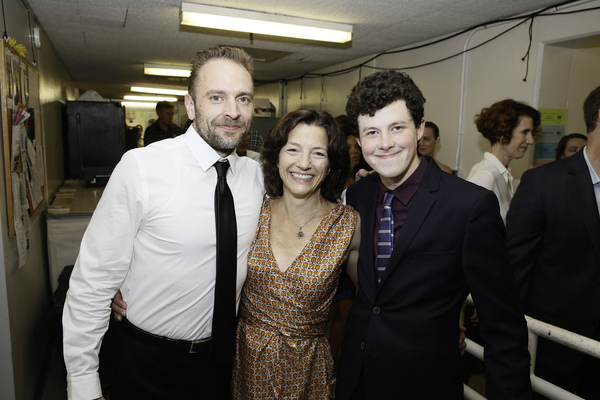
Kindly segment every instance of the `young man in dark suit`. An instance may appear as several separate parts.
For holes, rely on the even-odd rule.
[[[526,171],[511,203],[507,218],[507,248],[527,315],[600,341],[600,178],[600,86],[590,93],[584,103],[584,117],[588,134],[587,146],[575,155]],[[598,398],[600,394],[600,360],[555,343],[539,339],[535,374],[585,398]]]
[[[358,295],[347,321],[341,354],[336,395],[340,399],[463,399],[461,357],[456,338],[460,309],[470,291],[479,312],[481,334],[485,348],[487,395],[489,399],[530,399],[529,356],[527,349],[527,329],[505,247],[505,232],[497,200],[493,193],[441,171],[433,159],[417,154],[417,142],[424,132],[424,99],[420,90],[406,74],[387,70],[368,76],[358,83],[351,92],[346,109],[366,161],[377,172],[348,187],[346,201],[359,212],[362,222],[362,237],[358,265]]]

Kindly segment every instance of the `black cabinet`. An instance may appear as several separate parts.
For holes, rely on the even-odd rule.
[[[88,185],[102,185],[106,183],[113,170],[125,151],[124,137],[125,129],[125,109],[120,103],[110,102],[76,101],[67,101],[65,108],[65,174],[67,179],[84,179]]]

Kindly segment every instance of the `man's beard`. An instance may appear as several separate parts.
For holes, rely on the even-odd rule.
[[[194,121],[194,128],[198,133],[215,151],[230,154],[237,146],[241,144],[249,132],[249,128],[248,124],[241,121],[233,120],[226,118],[217,119],[210,122],[200,117],[200,121]],[[217,127],[222,125],[235,126],[242,129],[243,133],[239,135],[239,132],[231,133],[225,131],[221,134],[216,132]]]

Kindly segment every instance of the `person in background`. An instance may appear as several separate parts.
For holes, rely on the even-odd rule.
[[[71,278],[63,315],[64,356],[68,374],[69,400],[88,400],[102,397],[98,373],[98,350],[109,321],[111,300],[119,288],[127,305],[126,318],[116,325],[110,393],[111,400],[128,399],[230,399],[231,369],[235,351],[235,311],[246,275],[248,250],[255,234],[264,192],[264,185],[259,163],[246,157],[238,157],[234,150],[247,134],[252,120],[254,87],[252,77],[253,61],[242,49],[219,47],[198,52],[194,58],[185,105],[193,126],[183,135],[125,154],[115,169],[87,228]],[[234,200],[232,206],[237,239],[224,244],[233,256],[226,294],[217,305],[214,296],[221,293],[219,273],[225,265],[219,261],[218,233],[232,225],[217,218],[215,194],[221,194],[224,185],[229,188]],[[215,333],[216,308],[225,302],[230,304],[225,331]]]
[[[124,139],[125,151],[127,151],[137,147],[137,143],[135,127],[127,126],[125,130]]]
[[[252,152],[260,154],[262,146],[263,146],[264,140],[261,134],[255,129],[251,128],[250,130],[249,137],[250,135],[250,140],[248,144],[248,150],[252,151]]]
[[[586,146],[587,142],[587,136],[577,133],[573,133],[562,137],[559,142],[556,151],[556,160],[569,157],[575,154]]]
[[[598,341],[600,337],[600,100],[600,87],[596,87],[585,100],[583,108],[588,137],[587,146],[572,156],[539,166],[524,173],[507,215],[507,248],[527,315]],[[600,395],[600,360],[540,337],[537,352],[535,374],[585,399],[598,399]],[[546,398],[537,394],[535,398]]]
[[[453,173],[452,169],[448,166],[435,159],[435,151],[440,142],[439,127],[434,123],[430,121],[426,121],[423,135],[419,141],[419,154],[431,157],[438,165],[442,171],[449,173]]]
[[[147,146],[152,143],[169,138],[173,138],[182,134],[181,128],[172,122],[174,114],[174,109],[175,105],[173,103],[166,101],[159,101],[156,106],[156,112],[158,116],[158,120],[154,123],[147,127],[144,136],[144,146]]]
[[[236,154],[241,157],[242,156],[246,156],[247,154],[248,144],[250,140],[250,136],[248,134],[244,139],[238,146],[236,149]]]
[[[349,148],[350,162],[350,167],[345,187],[347,188],[350,184],[354,183],[355,179],[355,175],[360,167],[362,159],[362,156],[360,148],[354,136],[351,132],[348,117],[345,115],[339,115],[335,119],[342,134],[345,138]]]
[[[250,134],[245,137],[245,138],[243,142],[236,148],[236,152],[238,156],[243,157],[241,156],[246,156],[260,162],[260,153],[254,152],[248,149],[248,147],[250,140]]]
[[[352,90],[345,108],[365,159],[376,172],[348,187],[345,201],[358,211],[361,219],[361,241],[358,264],[358,293],[347,320],[339,364],[336,399],[378,399],[463,400],[463,390],[460,347],[455,344],[461,308],[469,292],[480,309],[481,332],[485,349],[486,391],[488,399],[527,400],[531,397],[527,328],[505,247],[505,232],[496,197],[489,191],[443,171],[429,157],[419,157],[416,143],[424,133],[424,96],[408,75],[391,70],[374,73],[362,79]]]
[[[143,136],[144,131],[143,126],[138,124],[134,128],[133,127],[136,140],[136,147],[144,147]]]
[[[475,119],[477,130],[491,143],[491,151],[484,153],[484,159],[473,166],[468,176],[467,180],[494,192],[500,204],[500,211],[503,221],[506,221],[506,215],[514,193],[513,180],[509,165],[512,160],[522,158],[529,146],[534,144],[536,135],[540,132],[540,112],[524,103],[510,99],[506,99],[493,104],[489,107],[482,109]]]
[[[333,399],[335,380],[331,349],[325,336],[329,311],[342,268],[348,259],[351,266],[356,264],[360,235],[358,215],[352,208],[339,203],[348,170],[348,149],[332,116],[326,112],[308,108],[290,112],[275,124],[265,140],[262,155],[266,191],[257,232],[248,255],[248,275],[242,294],[237,335],[237,349],[232,382],[233,399],[275,398],[296,399]]]

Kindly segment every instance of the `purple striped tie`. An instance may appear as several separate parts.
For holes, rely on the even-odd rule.
[[[394,195],[386,191],[383,202],[384,202],[383,213],[380,221],[378,235],[377,260],[377,280],[380,282],[385,270],[393,248],[394,230],[394,223],[391,205]]]

